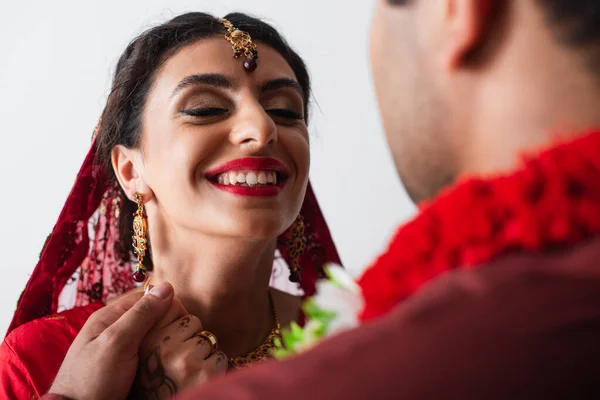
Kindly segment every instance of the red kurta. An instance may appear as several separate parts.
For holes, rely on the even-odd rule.
[[[71,344],[90,315],[97,310],[103,307],[103,303],[93,303],[84,307],[80,307],[36,320],[20,326],[9,334],[0,347],[0,399],[23,400],[36,399],[48,391],[55,377]]]

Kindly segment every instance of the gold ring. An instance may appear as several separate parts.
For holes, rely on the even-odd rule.
[[[202,331],[196,335],[203,337],[208,341],[211,346],[211,350],[209,355],[207,358],[213,355],[217,350],[218,349],[217,344],[217,339],[215,335],[207,331]]]

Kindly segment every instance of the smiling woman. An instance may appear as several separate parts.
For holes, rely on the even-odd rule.
[[[326,262],[340,262],[308,180],[309,161],[308,120],[309,79],[304,63],[271,26],[242,14],[227,15],[227,22],[202,13],[188,13],[149,30],[131,42],[118,62],[112,88],[91,148],[72,191],[20,301],[8,335],[0,350],[1,398],[30,398],[46,393],[70,345],[89,315],[117,296],[137,288],[131,276],[149,286],[165,281],[172,283],[182,311],[149,334],[141,347],[136,394],[166,397],[197,378],[204,378],[227,369],[226,352],[230,367],[244,366],[267,359],[281,327],[300,319],[300,294],[313,294],[315,281]],[[186,375],[180,375],[182,358],[187,364]],[[280,268],[289,267],[289,280]],[[134,252],[129,244],[134,236]]]

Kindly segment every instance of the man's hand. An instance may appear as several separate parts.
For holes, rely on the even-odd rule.
[[[80,400],[91,399],[98,400],[109,399],[114,400],[125,399],[134,380],[139,361],[138,356],[140,344],[147,333],[162,320],[169,310],[173,299],[173,288],[167,283],[161,283],[153,288],[148,295],[144,296],[140,293],[132,293],[97,311],[90,317],[71,346],[52,386],[50,393],[61,395],[68,398]]]

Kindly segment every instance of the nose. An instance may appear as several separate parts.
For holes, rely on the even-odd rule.
[[[246,104],[238,110],[234,125],[230,135],[230,141],[236,145],[243,145],[253,147],[260,149],[270,144],[276,143],[278,139],[277,126],[273,120],[258,102],[252,102],[252,104]]]

